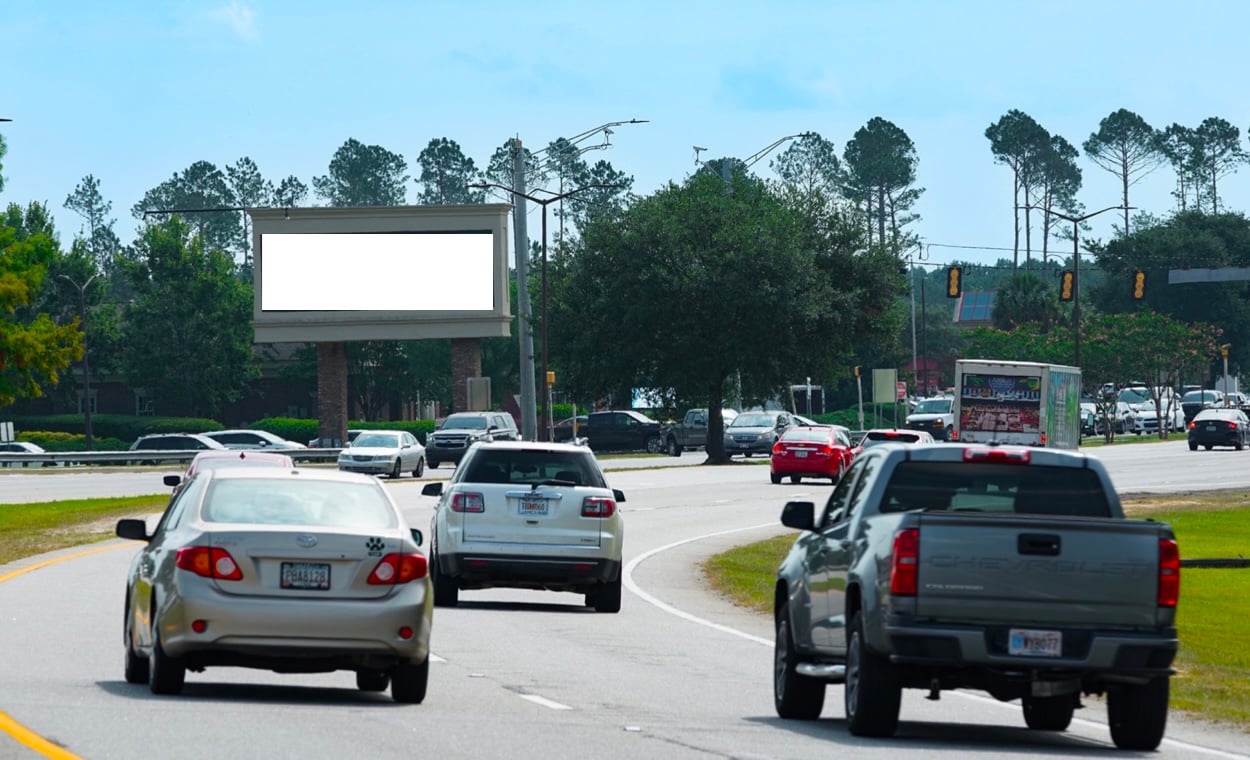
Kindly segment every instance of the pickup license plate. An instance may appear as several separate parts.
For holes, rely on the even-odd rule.
[[[519,513],[522,515],[537,515],[542,516],[548,514],[548,503],[546,498],[529,496],[524,496],[519,499]]]
[[[330,565],[326,563],[294,562],[283,562],[281,565],[280,588],[289,589],[314,590],[328,590],[330,586]]]
[[[1041,657],[1060,657],[1062,653],[1062,632],[1058,631],[1023,629],[1012,628],[1009,633],[1008,655],[1015,655]]]
[[[797,458],[806,458],[809,452],[806,450],[796,450],[794,453]]]

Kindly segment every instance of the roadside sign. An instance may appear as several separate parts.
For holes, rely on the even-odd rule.
[[[896,400],[901,401],[907,398],[907,385],[905,381],[898,381],[896,385],[896,393],[897,397]]]
[[[891,404],[896,401],[897,385],[897,369],[872,369],[873,404]]]

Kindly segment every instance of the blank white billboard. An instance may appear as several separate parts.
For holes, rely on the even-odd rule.
[[[491,230],[465,232],[268,233],[259,235],[263,268],[258,295],[261,312],[315,312],[338,311],[401,312],[445,311],[466,312],[495,310],[494,238]]]

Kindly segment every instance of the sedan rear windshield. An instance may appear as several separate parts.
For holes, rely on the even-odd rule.
[[[380,489],[368,484],[339,482],[232,478],[214,481],[206,494],[200,517],[207,522],[265,525],[296,525],[369,529],[393,528],[398,524],[395,511]]]
[[[473,483],[505,483],[530,485],[553,481],[575,486],[607,487],[589,452],[509,448],[505,449],[487,449],[476,451],[468,462],[464,477],[456,477],[460,482]]]
[[[881,505],[881,512],[928,511],[974,512],[1094,517],[1111,517],[1111,508],[1099,476],[1092,470],[1067,467],[992,463],[900,462],[892,474]]]
[[[829,443],[833,437],[833,428],[797,428],[786,432],[782,437],[782,441],[793,442],[799,441],[808,442],[814,442]]]
[[[913,444],[919,442],[919,435],[910,433],[898,432],[869,432],[864,437],[860,444],[861,448],[867,448],[874,445],[886,443],[902,443]]]

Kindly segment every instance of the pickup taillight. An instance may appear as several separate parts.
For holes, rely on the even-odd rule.
[[[890,575],[891,594],[901,596],[913,596],[917,594],[918,585],[919,529],[912,528],[899,531],[894,538]]]
[[[1180,583],[1180,569],[1181,565],[1178,544],[1174,539],[1159,539],[1159,573],[1157,605],[1167,607],[1175,607],[1178,603]]]

